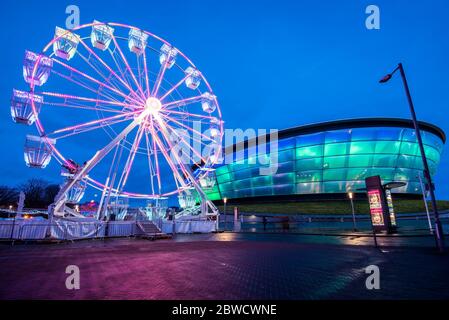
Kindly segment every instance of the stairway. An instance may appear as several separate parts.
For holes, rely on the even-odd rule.
[[[138,236],[144,238],[153,239],[151,240],[165,238],[169,237],[169,236],[163,233],[156,224],[151,221],[138,221],[137,224],[137,229],[136,236]]]

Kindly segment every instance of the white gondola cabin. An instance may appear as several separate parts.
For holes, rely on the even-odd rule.
[[[111,42],[113,35],[114,29],[106,24],[103,24],[95,20],[94,21],[95,25],[92,26],[91,38],[91,42],[94,47],[103,51],[107,50]]]
[[[37,113],[39,113],[43,102],[43,98],[44,97],[27,92],[16,90],[14,88],[11,100],[11,114],[13,121],[19,124],[31,125],[35,122],[36,118],[32,108],[32,104],[33,102]]]
[[[135,54],[139,55],[143,53],[147,45],[148,37],[148,35],[142,31],[138,29],[132,28],[129,33],[128,44],[130,51],[135,53]]]
[[[27,135],[24,148],[24,159],[28,167],[35,168],[44,168],[48,165],[50,161],[52,156],[53,150],[51,146],[55,144],[57,140],[46,138],[42,138],[37,136]]]
[[[53,51],[56,56],[67,61],[73,58],[77,50],[77,47],[80,41],[79,36],[71,32],[56,26],[55,33],[55,37],[56,39],[53,44]]]
[[[38,86],[41,86],[46,83],[49,77],[51,70],[53,66],[53,60],[48,57],[43,55],[39,55],[30,51],[25,51],[25,55],[23,63],[23,76],[25,81],[30,84]],[[35,72],[33,76],[33,71]]]
[[[178,53],[177,49],[168,45],[164,43],[161,48],[160,50],[160,54],[159,59],[161,65],[165,64],[167,69],[169,69],[175,64]]]

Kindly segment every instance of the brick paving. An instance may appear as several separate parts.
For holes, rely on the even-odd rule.
[[[222,235],[180,236],[173,240],[152,241],[132,239],[97,240],[62,244],[0,245],[0,299],[231,299],[432,299],[449,298],[449,255],[437,255],[432,247],[387,247],[383,251],[364,245],[348,245],[341,242],[318,240],[314,242],[300,236],[286,235]],[[365,267],[371,264],[379,265],[381,273],[381,290],[367,290],[365,286]],[[81,289],[73,291],[65,289],[66,265],[78,265],[81,273]]]

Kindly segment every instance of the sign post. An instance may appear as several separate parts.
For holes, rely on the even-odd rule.
[[[374,233],[384,231],[390,232],[391,231],[389,227],[391,223],[390,214],[386,197],[384,189],[381,182],[380,176],[373,176],[365,179],[367,193],[368,197],[371,219],[373,230]]]

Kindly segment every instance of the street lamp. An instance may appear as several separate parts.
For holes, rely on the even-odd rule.
[[[431,199],[434,216],[435,226],[435,236],[436,244],[440,252],[444,252],[444,243],[443,232],[440,220],[435,197],[434,190],[434,185],[433,185],[423,144],[419,127],[413,103],[407,81],[404,69],[402,63],[399,63],[397,67],[393,71],[382,78],[379,82],[384,83],[388,82],[393,76],[395,72],[399,70],[401,75],[410,110],[417,140],[419,147],[424,169],[424,176],[427,181],[429,185],[429,191]]]
[[[352,211],[353,223],[353,230],[356,231],[357,231],[356,225],[355,212],[354,206],[353,202],[354,194],[353,192],[349,192],[348,195],[349,199],[350,199]]]
[[[224,230],[226,231],[227,218],[226,213],[226,208],[227,200],[226,196],[223,200],[224,204],[224,214],[225,218],[224,223]]]

